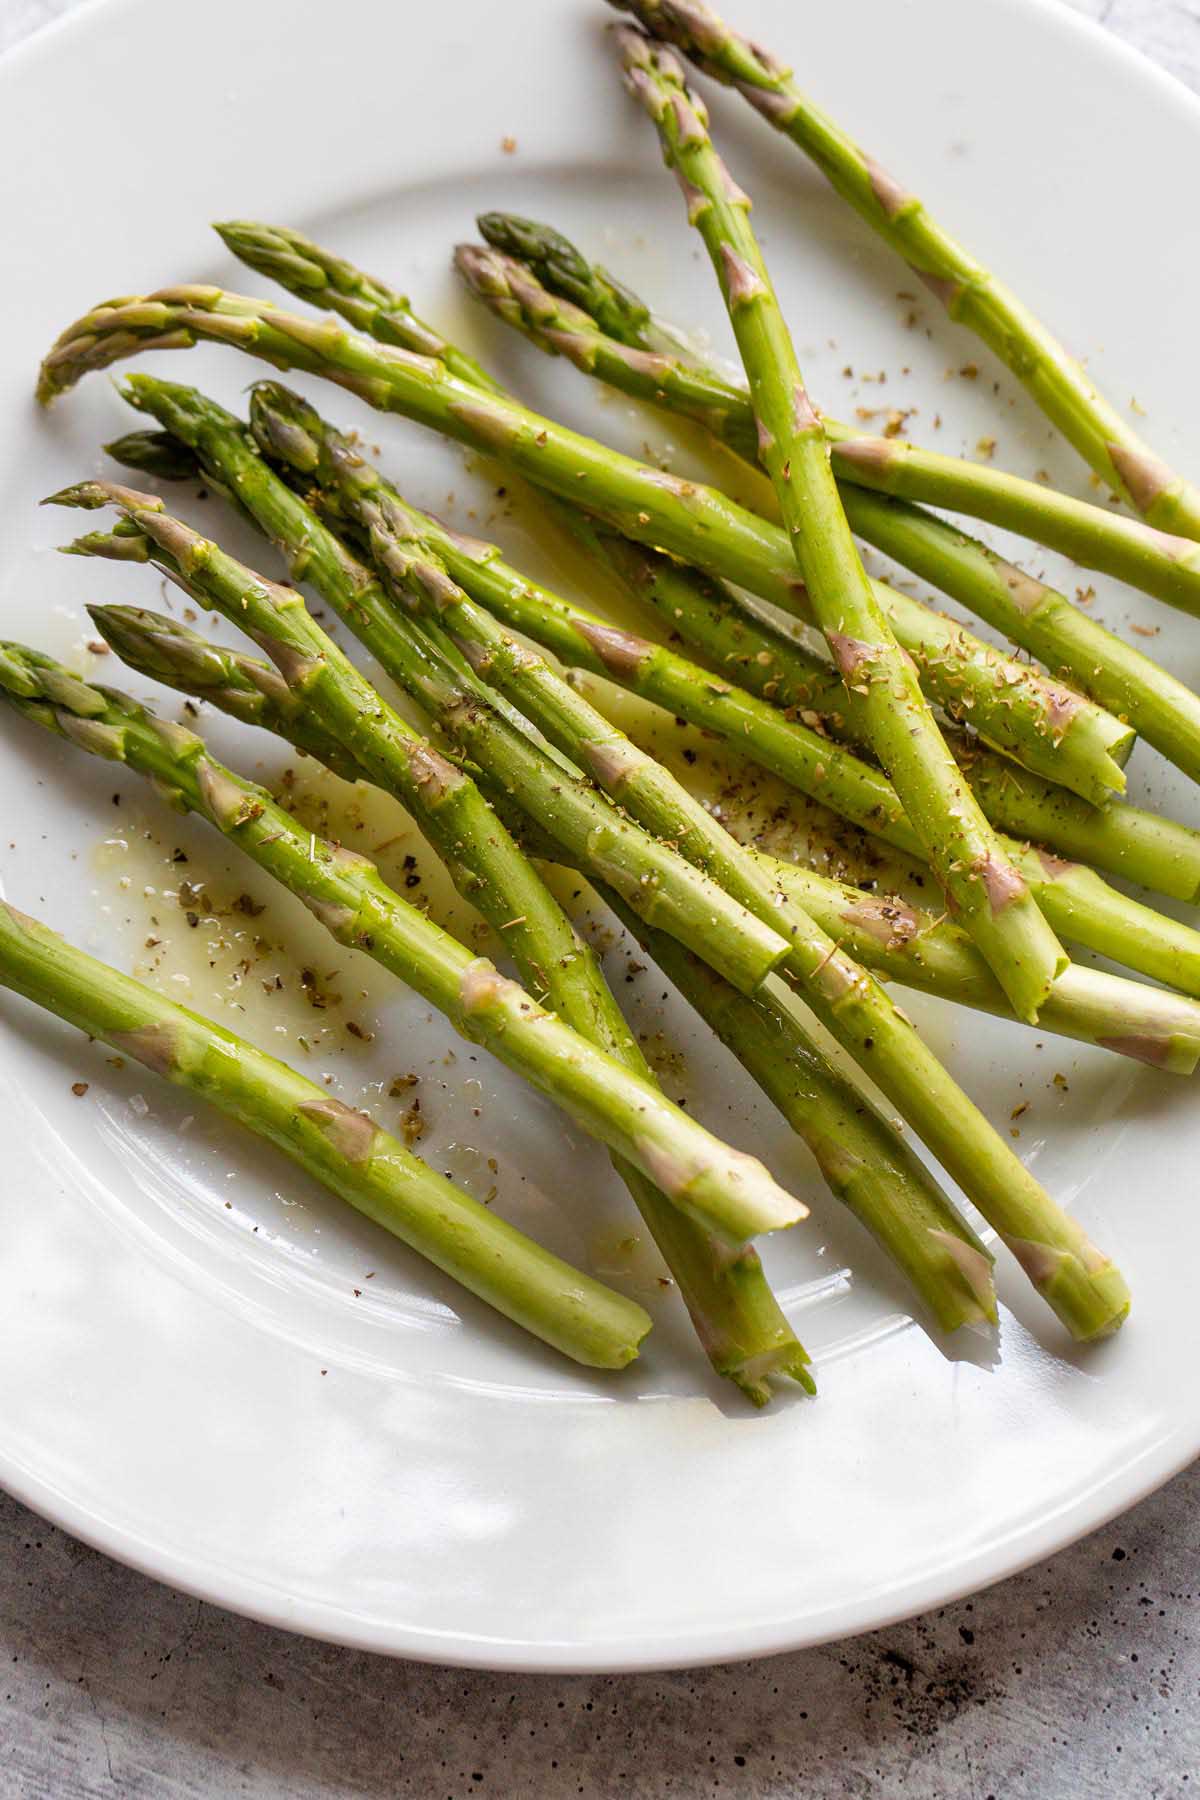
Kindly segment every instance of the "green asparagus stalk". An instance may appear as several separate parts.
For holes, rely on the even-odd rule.
[[[1114,791],[1113,764],[1124,765],[1135,730],[1191,776],[1200,776],[1200,697],[1044,582],[1037,580],[946,522],[903,499],[891,499],[843,480],[838,489],[849,523],[858,535],[968,608],[1080,690],[1062,693],[1063,723],[1050,776],[1094,804],[1103,805]],[[757,466],[759,453],[751,398],[712,367],[696,367],[606,338],[586,313],[548,292],[527,269],[496,251],[460,245],[454,260],[467,285],[494,313],[550,353],[563,353],[577,366],[622,391],[700,423],[746,461]],[[1149,534],[1150,527],[1118,519],[1136,533]],[[1188,540],[1179,540],[1199,564],[1200,554]],[[826,439],[837,437],[828,420],[821,421]],[[832,458],[835,475],[841,470],[835,441]]]
[[[271,658],[283,679],[314,708],[343,744],[380,771],[381,783],[406,800],[422,782],[425,745],[400,719],[314,621],[297,592],[267,582],[165,512],[159,499],[106,483],[84,484],[56,498],[73,505],[117,504],[135,528],[133,538],[94,533],[70,546],[77,553],[97,555],[129,554],[140,532],[149,542],[140,551],[247,630]],[[465,723],[458,734],[469,749],[485,740],[492,752],[509,758],[504,772],[515,796],[536,809],[541,823],[576,855],[588,860],[639,909],[701,951],[718,956],[726,973],[750,991],[788,954],[785,941],[667,847],[622,818],[582,781],[567,778],[522,734],[489,715],[478,730]],[[486,887],[496,857],[487,835],[495,830],[487,804],[470,783],[465,790],[483,814],[469,835],[454,824],[438,846],[449,859],[466,863],[466,880],[481,887],[477,904],[505,914]],[[349,622],[356,630],[377,597],[361,584],[344,603]],[[266,468],[238,433],[229,455],[239,455],[249,478]],[[445,682],[434,658],[423,657],[426,689]],[[196,396],[196,411],[208,411],[213,434],[224,428],[219,411]],[[412,646],[412,640],[392,617],[390,636]],[[464,697],[456,684],[451,703],[461,705]],[[514,869],[506,877],[505,892],[519,877]],[[244,481],[237,491],[245,504],[249,499]],[[503,849],[523,861],[510,841]],[[348,572],[343,551],[342,581]]]
[[[922,1300],[944,1330],[994,1317],[994,1303],[979,1256],[984,1249],[940,1188],[873,1107],[831,1068],[806,1034],[784,987],[775,981],[744,1001],[726,981],[670,939],[639,922],[635,933],[657,963],[744,1064],[813,1153],[833,1194],[853,1211],[908,1274]],[[250,656],[212,645],[175,620],[133,608],[92,607],[89,613],[101,634],[131,666],[277,734],[331,764],[341,749],[299,718],[293,708],[264,697],[269,666]],[[1200,1028],[1192,1028],[1181,1003],[1154,990],[1139,990],[1165,1002],[1161,1008],[1126,1015],[1124,1025],[1141,1029],[1144,1060],[1156,1054],[1159,1066],[1185,1074],[1200,1056]],[[1076,1003],[1091,1042],[1114,1028],[1119,1014],[1083,991]],[[617,895],[600,887],[601,896],[628,926],[635,917]],[[755,1375],[742,1359],[743,1381]]]
[[[490,809],[483,817],[468,784],[461,791],[472,800],[455,821],[444,821],[439,806],[427,806],[428,782],[402,793],[429,839],[446,853],[451,876],[464,872],[464,851],[473,839],[490,877],[486,881],[467,873],[461,890],[503,937],[523,980],[566,1023],[645,1080],[654,1078],[609,989],[594,950],[579,936]],[[813,1392],[807,1357],[767,1284],[756,1248],[747,1245],[734,1257],[626,1162],[612,1158],[669,1269],[713,1369],[762,1407],[769,1401],[771,1375],[790,1375]],[[177,620],[135,607],[91,607],[97,629],[127,663],[185,692],[205,698],[242,722],[280,731],[293,745],[349,781],[380,781],[380,762],[360,761],[321,725],[307,697],[292,690],[271,663],[211,644]]]
[[[610,735],[602,755],[582,743],[567,712],[538,704],[534,722],[572,755],[592,762],[597,774],[638,817],[695,857],[748,906],[762,909],[791,940],[786,969],[822,1022],[866,1069],[998,1230],[1025,1255],[1031,1221],[1045,1234],[1078,1230],[1058,1210],[924,1046],[883,990],[798,908],[765,882],[708,813],[651,761],[626,751],[626,740]],[[348,443],[329,431],[305,403],[271,383],[256,390],[252,413],[256,434],[305,477],[329,484],[342,504],[368,529],[379,567],[391,571],[399,593],[424,611],[441,612],[470,645],[474,616],[464,597],[420,539],[405,535],[407,508]],[[1039,1289],[1072,1330],[1090,1332],[1089,1320],[1111,1312],[1112,1297],[1104,1293],[1109,1265],[1093,1273],[1077,1260],[1069,1284]],[[490,636],[479,640],[481,667],[506,664],[503,650],[492,651]],[[1054,1240],[1070,1256],[1069,1237]]]
[[[497,558],[408,506],[314,411],[274,384],[256,389],[251,412],[261,447],[293,459],[293,470],[307,482],[318,476],[328,497],[336,488],[370,528],[372,549],[396,576],[401,591],[471,643],[473,656],[554,742],[610,783],[626,807],[650,809],[638,816],[686,853],[700,855],[704,867],[776,929],[787,929],[776,900],[729,865],[726,835],[704,810],[681,801],[677,786],[542,664],[514,645],[454,587],[461,580],[515,629],[544,640],[565,660],[604,671],[707,728],[720,730],[778,774],[902,850],[919,854],[921,847],[885,777],[805,726],[744,695],[716,694],[701,672],[649,644],[635,660],[627,636],[536,588]],[[1200,940],[1193,931],[1107,889],[1090,871],[1007,840],[1004,848],[1054,922],[1078,942],[1191,993],[1200,993]],[[252,476],[228,460],[222,469],[245,503]],[[390,667],[389,637],[385,628],[369,640],[374,652]],[[160,413],[178,416],[181,405],[171,391],[157,401]],[[658,680],[638,684],[634,664],[658,671]],[[156,389],[142,382],[143,403],[154,404]],[[621,542],[621,550],[634,558],[644,554]],[[556,618],[562,630],[546,632]]]
[[[704,0],[609,0],[612,5],[633,13],[647,30],[681,47],[701,70],[740,90],[755,108],[813,160],[841,196],[888,242],[945,306],[951,318],[971,328],[1014,373],[1041,408],[1096,473],[1153,525],[1189,538],[1200,537],[1200,491],[1157,458],[1114,407],[1102,397],[1081,366],[1011,292],[935,222],[919,198],[903,188],[800,91],[783,63],[730,29]]]
[[[983,543],[906,503],[848,486],[847,515],[856,531],[918,576],[933,583],[1022,648],[1073,683],[1093,701],[1129,723],[1143,739],[1191,777],[1200,780],[1200,697],[1143,653],[1121,639],[1060,592],[997,554]],[[1105,798],[1093,792],[1083,796],[1094,801]]]
[[[1010,530],[1066,556],[1083,567],[1116,578],[1193,616],[1200,615],[1200,555],[1191,537],[1176,535],[994,467],[956,459],[899,439],[865,436],[852,426],[825,419],[835,471],[854,485],[906,500],[940,506]]]
[[[971,784],[989,817],[1014,835],[1177,900],[1195,904],[1200,898],[1197,859],[1200,852],[1200,833],[1172,819],[1121,802],[1096,810],[1067,792],[1039,781],[1004,758],[964,745],[963,760]]]
[[[757,1406],[768,1403],[771,1375],[789,1374],[813,1391],[808,1360],[767,1285],[756,1250],[748,1245],[733,1257],[625,1162],[613,1159],[676,1283],[714,1371],[737,1384]],[[266,661],[211,643],[174,618],[131,606],[88,607],[99,634],[128,665],[184,693],[205,699],[241,722],[273,731],[350,782],[379,779],[315,721],[313,713]],[[554,917],[561,912],[545,890],[551,908],[550,927],[523,958],[510,930],[529,894],[513,892],[504,931],[524,983],[544,990],[547,1003],[561,1019],[639,1075],[651,1080],[649,1067],[617,1007],[590,946]],[[499,820],[491,819],[491,837],[501,839]],[[949,1313],[953,1307],[940,1288],[936,1295]]]
[[[767,1284],[757,1253],[749,1244],[733,1258],[627,1163],[613,1159],[674,1279],[714,1371],[738,1385],[757,1406],[768,1403],[772,1375],[788,1374],[813,1391],[807,1358]],[[522,979],[566,1023],[646,1080],[653,1077],[611,994],[593,950],[574,931],[544,884],[507,851],[508,835],[489,810],[478,842],[493,876],[489,882],[466,881],[465,896],[477,907],[493,902],[490,921],[502,934]],[[135,607],[88,608],[101,635],[130,665],[189,694],[201,695],[244,723],[279,731],[295,746],[349,781],[378,779],[378,766],[366,768],[316,721],[312,707],[267,662],[215,646],[174,619]],[[433,843],[442,835],[438,808],[427,818],[424,785],[404,796]],[[452,873],[462,867],[460,819],[449,865]],[[175,456],[176,476],[186,466]],[[515,866],[516,881],[503,879]]]
[[[932,696],[956,717],[967,717],[981,735],[1052,781],[1078,781],[1084,792],[1100,799],[1124,790],[1123,762],[1133,741],[1130,729],[1109,724],[1092,733],[1087,709],[1078,695],[974,638],[957,624],[880,582],[874,588],[902,643],[919,665],[922,680]],[[298,234],[242,223],[234,232],[219,226],[231,248],[254,269],[282,281],[285,287],[335,312],[382,343],[419,351],[432,329],[413,317],[408,301],[365,274],[354,284],[352,267]],[[300,278],[290,259],[277,254],[281,236],[302,257],[305,268],[327,272],[328,279]],[[500,397],[505,390],[488,376],[481,380],[478,365],[458,352],[457,372],[466,364],[476,371],[463,379]],[[783,544],[787,576],[782,604],[803,608],[803,595],[795,593],[794,567]],[[575,513],[579,493],[559,489]],[[602,276],[592,286],[608,286]]]
[[[669,627],[700,646],[715,669],[734,672],[747,689],[771,702],[764,711],[750,707],[750,695],[722,680],[717,691],[699,670],[689,687],[681,680],[669,704],[678,715],[728,738],[738,751],[894,848],[920,855],[919,842],[884,775],[814,729],[825,726],[859,744],[869,735],[860,695],[846,689],[831,668],[746,608],[737,597],[688,570],[603,531],[590,531],[586,543],[613,569],[633,597],[649,601]],[[1200,933],[1109,888],[1093,871],[1070,859],[1096,863],[1178,898],[1195,899],[1199,834],[1120,803],[1098,811],[1060,790],[1039,787],[1025,771],[959,744],[956,749],[973,782],[992,792],[988,815],[995,819],[1009,809],[1017,829],[1034,837],[1050,836],[1061,854],[1051,854],[1006,836],[1001,840],[1055,929],[1080,944],[1193,994],[1200,994]],[[658,660],[660,648],[612,628],[594,643],[608,663],[600,672],[623,685],[635,686],[637,678],[624,672],[642,657]],[[511,622],[536,637],[549,607],[566,605],[527,582],[511,602]],[[485,561],[478,546],[472,552],[491,580],[479,593],[486,599],[503,564]],[[574,660],[588,668],[596,665],[580,653]],[[553,646],[568,654],[565,638]]]
[[[180,349],[205,340],[227,343],[274,365],[323,375],[381,410],[401,413],[489,456],[576,506],[582,505],[634,540],[664,549],[804,618],[812,616],[785,532],[712,488],[644,465],[532,412],[506,396],[473,388],[427,358],[373,343],[326,321],[317,324],[261,301],[195,285],[98,308],[68,328],[43,362],[38,395],[47,403],[91,369],[108,366],[146,347]],[[954,714],[967,714],[987,738],[1032,767],[1061,733],[1064,693],[902,593],[873,583],[873,591],[903,646],[922,668],[932,697]]]
[[[949,1288],[955,1309],[934,1314],[943,1328],[972,1312],[980,1321],[994,1318],[991,1257],[938,1188],[932,1189],[928,1173],[869,1105],[845,1103],[851,1091],[830,1095],[823,1058],[816,1054],[783,982],[772,976],[754,996],[742,996],[674,940],[650,929],[615,896],[605,896],[627,929],[735,1056],[814,1154],[828,1186],[902,1270],[918,1294],[944,1306],[941,1296]]]
[[[1115,577],[1188,613],[1200,613],[1200,555],[1191,541],[995,467],[964,460],[902,440],[865,434],[860,427],[821,415],[838,483],[846,482],[914,502],[937,506],[991,523],[1064,554],[1082,566]],[[479,215],[478,226],[488,245],[517,261],[547,291],[588,315],[604,337],[600,346],[579,337],[572,313],[541,323],[566,333],[560,352],[615,386],[638,392],[655,383],[673,410],[713,427],[710,406],[729,411],[722,433],[731,447],[756,459],[755,433],[744,434],[748,405],[744,387],[706,356],[682,332],[550,226],[500,211]],[[613,352],[621,345],[650,354],[622,368]],[[527,331],[529,323],[514,316],[509,321]],[[640,389],[626,386],[640,376]]]
[[[1012,1018],[1006,999],[966,935],[956,926],[895,898],[881,898],[812,870],[757,852],[775,883],[793,896],[858,961],[881,976],[952,1002]],[[92,606],[87,609],[99,634],[131,668],[212,705],[242,722],[268,729],[349,780],[370,778],[273,680],[272,666],[247,654],[213,644],[176,619],[134,606]],[[1056,983],[1039,1022],[1042,1029],[1135,1058],[1171,1074],[1192,1074],[1200,1057],[1200,1003],[1073,964]],[[716,1030],[718,1016],[736,1015],[730,985],[669,953],[673,940],[641,925],[636,933],[666,974],[690,970],[682,991]],[[856,1163],[881,1195],[894,1174],[881,1148],[868,1157],[856,1146]],[[945,1283],[933,1283],[922,1295],[944,1325],[949,1321]],[[831,1126],[817,1114],[803,1131],[786,1107],[785,1114],[808,1143],[810,1129],[823,1142]],[[826,1065],[822,1089],[844,1110],[842,1088]],[[605,901],[624,919],[620,898],[607,891]],[[746,1063],[755,1079],[767,1086],[756,1064]],[[851,1112],[856,1118],[864,1107],[856,1096]],[[760,1005],[761,990],[750,1002],[751,1012]],[[811,1052],[799,1058],[811,1072]]]
[[[847,692],[829,667],[747,613],[735,628],[743,677],[757,694],[747,693],[628,631],[592,622],[594,617],[520,578],[486,547],[467,539],[446,560],[517,629],[550,646],[559,656],[651,700],[702,729],[726,738],[736,752],[909,857],[922,858],[922,846],[885,775],[812,727],[832,715],[837,728],[862,738],[861,698]],[[1115,891],[1088,867],[1003,835],[1002,848],[1027,883],[1052,927],[1070,940],[1194,996],[1200,994],[1200,932]],[[716,638],[731,635],[716,603],[692,573],[603,532],[590,532],[586,541],[641,598],[640,563],[663,593],[684,603],[664,609],[677,619],[686,603],[717,615]],[[1193,857],[1184,829],[1148,814],[1144,844],[1132,831],[1132,852],[1126,859],[1179,876],[1173,845],[1180,837]],[[431,520],[430,542],[440,548],[447,530]],[[1092,815],[1106,829],[1111,808]],[[758,693],[772,693],[772,704],[756,699]],[[1062,796],[1085,812],[1084,803]]]
[[[1011,1016],[1004,994],[964,932],[943,917],[936,917],[897,898],[876,896],[794,863],[768,858],[771,876],[860,960],[879,974],[916,990],[1001,1016]],[[1191,1074],[1196,1061],[1196,1031],[1200,1016],[1197,1001],[1073,964],[1056,983],[1044,1007],[1040,1028],[1134,1058],[1151,1066],[1180,1074]]]
[[[10,644],[0,677],[4,698],[25,717],[101,757],[129,764],[181,807],[205,818],[298,896],[341,944],[364,950],[445,1014],[462,1036],[485,1047],[570,1114],[581,1126],[632,1163],[677,1205],[731,1244],[804,1218],[806,1209],[779,1188],[759,1162],[722,1144],[652,1087],[581,1038],[484,959],[473,955],[388,888],[370,861],[301,829],[267,792],[216,762],[197,735],[157,717],[122,694],[81,682],[44,657]],[[444,761],[429,772],[451,797],[464,778]],[[7,672],[15,662],[25,685],[18,689]]]
[[[639,30],[621,27],[616,35],[627,85],[656,126],[665,159],[682,184],[689,216],[706,246],[722,289],[749,382],[760,433],[760,457],[771,479],[816,618],[847,687],[862,695],[873,749],[893,784],[943,890],[1021,1016],[1032,1022],[1068,959],[1011,858],[1006,855],[941,737],[910,660],[903,652],[870,587],[840,502],[823,433],[805,390],[799,364],[749,218],[749,201],[736,185],[713,147],[703,106],[685,87],[682,67],[671,51],[655,47]]]
[[[0,983],[210,1104],[283,1152],[300,1168],[511,1320],[579,1363],[616,1370],[633,1360],[652,1323],[642,1307],[563,1262],[426,1165],[361,1111],[350,1108],[273,1057],[69,945],[42,924],[0,901]]]

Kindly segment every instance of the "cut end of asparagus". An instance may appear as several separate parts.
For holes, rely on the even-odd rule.
[[[633,1306],[640,1316],[633,1320],[628,1335],[623,1342],[614,1338],[606,1348],[603,1358],[597,1356],[591,1366],[616,1370],[623,1369],[638,1358],[641,1345],[652,1330],[653,1322],[649,1314],[634,1303],[626,1303]]]
[[[993,1260],[983,1246],[944,1229],[936,1229],[929,1234],[945,1256],[945,1281],[934,1290],[938,1303],[938,1322],[944,1329],[954,1330],[966,1324],[998,1324],[998,1309],[993,1277]]]
[[[1092,1342],[1111,1335],[1120,1328],[1129,1312],[1131,1301],[1129,1290],[1118,1268],[1080,1232],[1073,1248],[1011,1237],[1006,1240],[1027,1276],[1077,1342]]]
[[[784,1377],[793,1380],[810,1396],[816,1395],[817,1386],[808,1355],[798,1342],[794,1341],[735,1364],[725,1365],[714,1363],[718,1373],[732,1381],[757,1409],[770,1404],[773,1394],[773,1379]]]
[[[808,1208],[778,1185],[762,1163],[746,1153],[726,1148],[718,1165],[708,1164],[697,1167],[695,1162],[673,1156],[648,1139],[637,1144],[641,1165],[652,1181],[672,1202],[697,1218],[739,1254],[745,1242],[758,1235],[789,1228],[808,1217]]]

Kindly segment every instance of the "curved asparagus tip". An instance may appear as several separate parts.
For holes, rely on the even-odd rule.
[[[202,698],[229,687],[231,668],[239,665],[238,653],[220,649],[179,621],[140,607],[117,605],[90,605],[85,609],[102,637],[127,666]],[[286,689],[286,685],[271,667],[248,658],[261,671],[264,682],[273,677],[273,686]]]
[[[99,634],[127,666],[189,696],[205,701],[244,723],[272,731],[306,755],[310,756],[352,785],[365,777],[362,765],[322,728],[309,707],[297,697],[274,666],[250,655],[211,643],[172,617],[136,607],[92,605],[86,609]],[[107,554],[101,542],[89,545],[88,554]]]
[[[14,699],[39,699],[43,697],[41,684],[32,670],[28,666],[19,646],[0,645],[0,689]]]
[[[322,419],[315,409],[293,390],[278,382],[268,380],[255,383],[250,391],[250,416],[251,432],[256,441],[267,448],[269,455],[294,473],[309,476],[319,474],[327,453],[326,436]]]
[[[514,214],[492,211],[477,216],[476,225],[489,246],[530,265],[550,291],[578,305],[595,319],[601,328],[618,337],[641,334],[651,323],[650,311],[637,295],[598,264],[590,263],[570,241],[552,227]]]
[[[769,52],[734,32],[705,0],[607,0],[610,5],[635,16],[644,30],[659,41],[674,44],[709,75],[729,85],[739,77],[755,84],[755,89],[773,88],[786,82],[792,71]]]
[[[123,466],[144,474],[171,481],[195,478],[202,474],[200,462],[193,452],[169,431],[133,431],[103,446],[106,454]]]
[[[334,258],[300,233],[289,229],[255,221],[231,220],[214,222],[213,228],[233,255],[247,266],[293,291],[309,289],[320,290],[330,285],[338,285],[340,259]]]
[[[355,329],[424,355],[447,358],[455,373],[477,385],[490,385],[483,369],[414,314],[408,299],[297,231],[256,221],[229,221],[214,226],[224,243],[240,261],[317,307],[336,312]]]

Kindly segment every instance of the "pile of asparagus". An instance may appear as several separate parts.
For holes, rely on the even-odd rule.
[[[497,212],[478,220],[485,242],[456,249],[457,271],[493,316],[605,384],[698,425],[763,477],[757,509],[539,417],[388,287],[293,231],[242,221],[216,228],[237,259],[323,311],[321,318],[211,286],[182,286],[102,303],[62,333],[41,366],[41,400],[138,351],[219,342],[436,430],[520,478],[645,622],[645,636],[528,578],[494,545],[465,536],[404,497],[348,434],[276,380],[254,386],[245,420],[190,387],[132,373],[120,391],[152,423],[107,446],[140,479],[201,483],[237,508],[417,707],[425,732],[393,709],[329,635],[300,592],[246,566],[138,487],[95,478],[53,495],[56,504],[116,515],[66,546],[70,553],[150,566],[244,632],[261,655],[208,641],[171,615],[123,605],[88,608],[97,631],[129,667],[397,798],[504,947],[512,974],[466,949],[341,844],[318,842],[273,795],[220,762],[197,733],[16,643],[0,649],[0,693],[25,720],[144,776],[167,802],[196,813],[298,897],[339,942],[383,964],[606,1145],[685,1302],[710,1365],[762,1405],[781,1376],[813,1389],[809,1360],[768,1285],[752,1239],[802,1221],[808,1208],[662,1093],[588,946],[553,895],[544,864],[581,874],[764,1091],[811,1151],[820,1176],[903,1271],[925,1316],[943,1331],[997,1321],[992,1252],[901,1134],[906,1122],[1078,1342],[1111,1334],[1130,1306],[1123,1276],[1043,1188],[931,1052],[889,992],[893,981],[1187,1076],[1200,1058],[1200,934],[1109,884],[1109,874],[1186,903],[1200,899],[1200,833],[1126,802],[1124,766],[1137,737],[1200,777],[1200,697],[1068,601],[927,506],[1007,527],[1188,611],[1200,611],[1200,495],[1147,450],[1039,322],[800,92],[783,66],[696,0],[614,0],[639,20],[613,33],[626,86],[648,115],[721,286],[745,384],[551,227]],[[720,158],[678,49],[798,145],[967,328],[981,335],[1138,520],[1004,473],[835,423],[809,397],[741,189]],[[583,1363],[627,1364],[652,1323],[641,1307],[559,1262],[421,1162],[371,1121],[221,1030],[82,955],[12,908],[0,910],[0,980],[166,1077],[207,1097],[527,1329]],[[618,688],[655,703],[838,817],[938,908],[831,877],[819,854],[784,861],[723,820],[619,723]],[[863,568],[858,537],[1000,631],[1028,660],[1008,656]],[[886,1117],[823,1052],[812,1015],[900,1115]],[[1071,962],[1063,943],[1104,955],[1149,983]]]

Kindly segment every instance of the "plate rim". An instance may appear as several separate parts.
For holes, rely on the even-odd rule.
[[[739,1662],[802,1650],[884,1628],[986,1589],[1066,1549],[1136,1505],[1200,1458],[1200,1427],[1190,1433],[1182,1422],[1142,1449],[1131,1461],[1041,1517],[960,1557],[951,1580],[936,1568],[908,1579],[881,1607],[878,1594],[829,1605],[800,1629],[783,1621],[735,1629],[707,1626],[702,1646],[674,1636],[646,1635],[588,1653],[572,1645],[434,1631],[371,1618],[351,1608],[309,1598],[288,1601],[273,1583],[255,1581],[196,1551],[189,1554],[154,1542],[149,1535],[100,1513],[0,1448],[0,1488],[51,1524],[141,1575],[269,1627],[358,1650],[449,1667],[529,1674],[633,1674]],[[1200,125],[1200,99],[1176,75],[1063,0],[988,0],[995,9],[1048,20],[1155,89],[1194,125]],[[83,0],[73,11],[49,21],[0,56],[0,92],[38,61],[72,53],[114,13],[136,13],[148,0]]]
[[[1056,1526],[1084,1504],[1078,1495],[1036,1523],[1016,1530],[1008,1540],[1016,1553],[999,1567],[987,1567],[997,1555],[995,1542],[981,1547],[956,1565],[956,1579],[948,1587],[935,1570],[910,1580],[883,1612],[869,1596],[839,1610],[848,1622],[833,1630],[816,1620],[804,1631],[752,1626],[739,1631],[708,1629],[705,1648],[675,1648],[675,1639],[624,1640],[617,1660],[610,1654],[587,1655],[566,1644],[557,1655],[544,1643],[376,1625],[330,1603],[307,1600],[282,1604],[274,1587],[225,1572],[223,1592],[202,1580],[206,1567],[221,1579],[220,1566],[153,1546],[130,1528],[106,1525],[54,1485],[27,1471],[23,1483],[0,1451],[0,1487],[50,1523],[129,1568],[185,1594],[261,1624],[353,1650],[441,1666],[502,1673],[545,1675],[642,1674],[754,1661],[835,1643],[894,1625],[993,1587],[1077,1543],[1151,1495],[1200,1457],[1200,1448],[1180,1429],[1168,1433],[1125,1468],[1089,1490],[1092,1496],[1104,1495],[1103,1504],[1060,1534]]]

